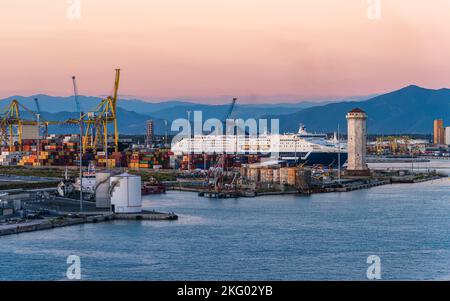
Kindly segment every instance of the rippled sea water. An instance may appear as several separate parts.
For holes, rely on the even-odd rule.
[[[337,280],[366,280],[367,261],[368,255],[377,255],[381,258],[382,278],[388,280],[393,279],[450,280],[450,179],[445,179],[419,184],[390,185],[346,193],[317,194],[310,197],[292,196],[277,196],[242,199],[212,200],[198,197],[193,193],[170,192],[165,195],[145,197],[144,207],[164,211],[173,211],[179,215],[179,220],[170,222],[134,221],[118,221],[69,227],[10,236],[0,237],[0,280],[64,280],[67,267],[66,260],[69,255],[78,255],[81,259],[82,279],[89,280]]]

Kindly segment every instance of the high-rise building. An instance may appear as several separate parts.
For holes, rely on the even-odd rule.
[[[438,120],[434,120],[434,144],[438,145],[442,145],[445,144],[445,137],[443,121],[442,119],[436,119]]]
[[[446,127],[445,130],[445,144],[450,146],[450,126],[448,127]]]
[[[346,117],[348,121],[348,162],[347,171],[349,174],[360,175],[365,175],[370,174],[369,168],[366,163],[366,125],[367,115],[362,109],[356,108],[349,112]]]
[[[146,139],[146,143],[148,147],[151,147],[152,143],[153,145],[154,137],[154,121],[152,120],[148,120],[147,122]]]

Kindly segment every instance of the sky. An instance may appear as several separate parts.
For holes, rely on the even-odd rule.
[[[0,66],[0,97],[43,93],[58,96],[72,95],[71,75],[77,75],[80,94],[96,96],[110,94],[113,86],[115,68],[121,68],[122,74],[119,94],[123,97],[158,101],[180,99],[213,103],[224,102],[236,96],[248,103],[292,102],[306,100],[343,99],[350,96],[362,96],[388,92],[412,84],[433,88],[450,87],[450,0],[380,0],[381,10],[376,10],[378,0],[90,0],[3,0],[0,5]],[[78,19],[77,3],[81,3]]]

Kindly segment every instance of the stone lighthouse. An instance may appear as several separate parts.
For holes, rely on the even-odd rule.
[[[348,121],[348,159],[347,174],[357,176],[365,176],[370,175],[370,171],[366,163],[366,123],[367,115],[362,109],[356,108],[348,113],[346,117]]]

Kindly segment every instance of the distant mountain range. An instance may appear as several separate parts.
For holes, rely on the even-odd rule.
[[[326,132],[335,132],[339,124],[343,134],[347,129],[347,122],[345,117],[348,111],[356,107],[363,109],[368,115],[368,119],[367,123],[368,133],[377,134],[400,134],[404,133],[419,134],[428,134],[433,132],[433,119],[444,119],[446,124],[450,126],[450,89],[431,90],[412,85],[393,92],[378,96],[368,100],[359,102],[346,102],[334,103],[305,109],[291,114],[265,116],[271,118],[280,118],[280,131],[297,131],[299,122],[305,124],[309,131]]]
[[[124,134],[144,134],[146,121],[150,119],[155,120],[155,133],[160,134],[165,132],[164,120],[172,121],[178,118],[187,118],[187,111],[202,111],[204,120],[211,118],[223,119],[230,109],[230,105],[210,105],[181,101],[173,101],[154,103],[136,99],[118,99],[118,121],[120,132]],[[59,97],[44,95],[40,94],[27,97],[21,96],[12,96],[2,100],[0,103],[0,108],[5,108],[12,100],[16,99],[29,110],[38,111],[34,99],[37,98],[42,111],[41,114],[43,119],[48,120],[62,121],[67,119],[77,117],[74,97]],[[279,115],[287,114],[317,105],[324,104],[328,102],[300,102],[298,103],[268,104],[237,104],[234,109],[231,117],[247,119],[250,118],[258,118],[264,115],[275,113]],[[80,105],[83,112],[93,111],[102,99],[97,97],[79,96]],[[69,130],[63,126],[52,126],[49,130],[53,133],[62,133]],[[25,112],[23,112],[23,118],[35,118]]]
[[[323,132],[333,132],[340,126],[342,132],[346,133],[346,113],[357,106],[366,111],[369,116],[368,123],[368,132],[376,134],[400,134],[405,133],[426,134],[433,133],[433,119],[441,118],[446,120],[446,124],[450,125],[450,89],[431,90],[412,85],[396,91],[364,100],[356,97],[354,101],[326,102],[306,102],[275,104],[237,104],[231,116],[233,118],[279,118],[282,132],[296,132],[300,123],[306,124],[308,131]],[[145,122],[152,118],[155,122],[155,130],[158,135],[164,133],[164,120],[172,121],[178,118],[186,118],[188,110],[195,111],[202,111],[204,120],[210,118],[223,119],[229,110],[230,105],[211,105],[182,101],[172,101],[155,103],[134,99],[118,100],[118,119],[119,129],[122,134],[145,134]],[[36,111],[35,98],[39,98],[42,118],[49,120],[63,120],[76,116],[76,107],[73,97],[57,97],[45,95],[37,95],[29,97],[15,96],[0,101],[0,108],[4,108],[12,99],[16,99],[31,110]],[[95,97],[79,96],[80,101],[83,112],[91,111],[100,103],[100,98]],[[68,127],[52,127],[50,132],[59,133],[69,131]],[[24,119],[33,117],[22,112]]]
[[[118,106],[129,111],[139,112],[141,114],[150,114],[154,113],[166,115],[162,117],[171,120],[186,116],[186,110],[205,110],[205,115],[209,111],[218,111],[213,117],[222,117],[218,114],[227,112],[229,108],[229,104],[221,105],[213,105],[182,101],[150,102],[137,99],[118,99]],[[1,103],[8,103],[12,100],[15,99],[28,108],[32,110],[36,110],[34,98],[38,99],[40,106],[43,111],[51,113],[64,112],[76,112],[76,107],[74,97],[62,97],[39,94],[27,97],[21,96],[13,96],[3,99]],[[298,110],[318,105],[322,105],[332,102],[328,101],[317,102],[303,101],[304,102],[293,103],[259,104],[237,104],[235,114],[248,114],[256,108],[260,112],[269,112],[275,108],[278,114],[289,113],[294,109]],[[86,112],[91,111],[100,103],[101,98],[97,97],[85,96],[80,95],[79,98],[81,109]],[[173,115],[165,113],[172,111]],[[174,107],[178,110],[173,111]]]

